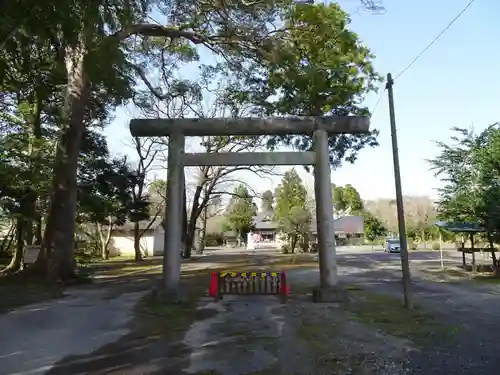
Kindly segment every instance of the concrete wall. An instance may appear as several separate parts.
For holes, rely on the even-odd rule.
[[[160,224],[160,226],[156,228],[153,234],[153,239],[152,254],[155,256],[159,256],[163,255],[164,249],[164,240],[165,232],[162,226]]]
[[[116,233],[111,236],[110,249],[110,255],[113,256],[121,255],[124,256],[134,256],[135,252],[134,247],[134,236],[127,233]],[[153,256],[154,241],[154,237],[152,232],[144,234],[141,238],[140,242],[141,252],[147,256]]]

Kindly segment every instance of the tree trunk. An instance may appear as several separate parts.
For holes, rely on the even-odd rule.
[[[489,232],[487,232],[487,236],[489,244],[491,250],[491,254],[493,269],[494,272],[496,277],[499,277],[500,275],[500,269],[497,258],[496,257],[494,245],[494,242],[492,234]]]
[[[33,245],[34,230],[34,223],[36,216],[36,212],[38,196],[38,192],[30,190],[25,198],[26,212],[26,219],[24,223],[25,227],[25,235],[26,245]],[[31,118],[29,119],[31,128],[34,138],[38,141],[42,139],[41,123],[42,101],[35,91],[33,101],[33,110]],[[37,170],[37,162],[40,157],[38,145],[35,148],[30,140],[29,147],[29,153],[31,160],[30,164],[31,174],[35,177]]]
[[[24,236],[25,241],[26,245],[33,245],[33,222],[31,218],[30,218],[25,221]]]
[[[141,235],[139,226],[139,222],[135,222],[134,225],[134,245],[135,261],[142,261],[142,254],[140,246],[140,241]]]
[[[101,257],[104,261],[109,259],[109,245],[111,237],[111,233],[112,229],[111,221],[110,219],[107,227],[107,231],[105,235],[103,233],[103,229],[100,223],[96,223],[97,233],[101,250]],[[134,243],[135,245],[135,240]]]
[[[204,248],[204,233],[206,230],[206,220],[208,207],[209,197],[214,186],[207,186],[207,180],[206,171],[200,168],[198,179],[193,198],[193,202],[189,218],[187,218],[187,207],[185,207],[185,217],[186,223],[185,239],[183,242],[185,246],[184,255],[189,258],[194,244],[196,225],[199,217],[202,216],[203,223],[203,233],[201,236],[201,240],[202,240],[200,249],[197,253],[202,253]],[[186,203],[186,190],[184,190],[184,199]],[[204,195],[200,204],[200,199],[202,195],[204,191]]]
[[[192,250],[194,246],[194,242],[196,235],[196,222],[192,222],[190,221],[185,223],[186,227],[185,231],[185,238],[183,242],[184,242],[185,248],[185,253],[189,252],[188,259],[191,255],[191,250]],[[186,249],[190,249],[187,252]]]
[[[301,236],[301,248],[303,253],[307,253],[309,250],[309,245],[310,239],[309,241],[309,236],[307,233],[303,233]]]
[[[24,218],[18,217],[16,224],[16,247],[10,263],[2,272],[15,272],[21,269],[23,256],[24,242],[24,224],[25,226]]]
[[[41,245],[42,243],[42,221],[41,217],[38,217],[36,221],[35,230],[35,244],[37,245]]]
[[[197,253],[199,254],[203,254],[205,246],[206,234],[207,224],[208,210],[208,206],[205,206],[202,212],[201,219],[201,226],[199,242],[199,249]]]
[[[50,200],[47,220],[42,247],[36,262],[36,268],[44,273],[48,279],[56,281],[74,278],[75,274],[74,249],[74,238],[76,211],[77,188],[76,183],[77,165],[84,129],[84,117],[89,88],[88,78],[85,71],[84,62],[87,52],[82,42],[80,45],[72,48],[67,48],[65,57],[68,80],[63,114],[65,121],[60,131],[60,138],[58,142],[54,170],[53,188]]]
[[[0,257],[2,257],[7,251],[10,247],[13,241],[16,231],[16,226],[15,222],[12,222],[6,235],[1,242],[0,247]]]
[[[294,234],[292,235],[291,236],[291,242],[290,240],[291,251],[292,255],[295,251],[295,247],[297,243],[297,236],[298,235]]]
[[[188,259],[191,257],[191,252],[194,236],[190,232],[191,224],[188,220],[187,209],[187,202],[186,186],[184,182],[183,199],[183,209],[182,207],[183,213],[182,233],[182,237],[183,251],[183,258]],[[196,223],[193,224],[196,225]]]

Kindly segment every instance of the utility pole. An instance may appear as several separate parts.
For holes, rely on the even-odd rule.
[[[403,202],[398,149],[396,124],[393,91],[393,83],[392,75],[388,72],[386,88],[388,92],[389,109],[391,132],[392,147],[394,170],[395,187],[396,193],[397,213],[399,234],[400,246],[400,253],[402,268],[402,277],[404,296],[404,306],[409,309],[413,309],[413,301],[411,287],[411,278],[410,273],[408,251]]]

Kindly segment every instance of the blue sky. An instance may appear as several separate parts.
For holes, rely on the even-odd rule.
[[[436,196],[435,190],[440,184],[430,171],[425,160],[434,157],[438,151],[433,141],[447,141],[451,135],[450,127],[473,127],[479,131],[499,119],[497,107],[500,96],[500,76],[496,68],[500,59],[498,15],[500,11],[500,3],[492,0],[477,0],[447,32],[405,73],[395,82],[394,91],[403,191],[404,195],[423,195]],[[413,1],[383,0],[386,10],[384,15],[373,15],[367,12],[357,12],[359,0],[343,0],[340,4],[353,15],[351,27],[372,50],[376,56],[375,67],[382,75],[390,72],[395,76],[408,65],[470,0]],[[358,161],[353,165],[346,165],[332,172],[332,182],[342,185],[349,183],[358,189],[363,199],[371,199],[395,197],[387,98],[385,93],[372,118],[372,127],[380,129],[379,148],[361,150]],[[112,152],[121,154],[134,152],[123,146],[128,138],[128,117],[124,110],[118,110],[115,121],[107,127],[106,132]],[[252,184],[257,191],[272,190],[279,182],[279,178],[257,181],[252,176]],[[308,187],[312,187],[312,177],[297,167]],[[372,109],[379,95],[372,95],[366,99],[367,105]]]

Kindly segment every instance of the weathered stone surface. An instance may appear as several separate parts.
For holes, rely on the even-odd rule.
[[[318,288],[313,290],[313,301],[316,302],[348,302],[349,298],[347,290],[343,288],[339,287],[332,287],[328,288]]]
[[[185,167],[196,166],[227,166],[250,165],[309,165],[314,164],[315,160],[315,152],[244,152],[230,153],[191,153],[185,154]]]
[[[147,137],[166,136],[176,133],[181,133],[187,136],[221,136],[240,135],[244,136],[261,135],[279,135],[300,134],[311,135],[318,129],[326,130],[330,134],[350,133],[348,134],[365,133],[369,132],[370,118],[363,116],[328,116],[312,117],[281,117],[259,118],[241,118],[237,119],[223,118],[202,119],[194,118],[172,119],[134,119],[130,121],[130,129],[132,137]]]
[[[180,286],[176,288],[172,289],[166,289],[163,285],[159,284],[153,288],[152,295],[154,299],[163,303],[175,304],[179,303],[183,303],[187,301],[187,292],[184,287]]]

